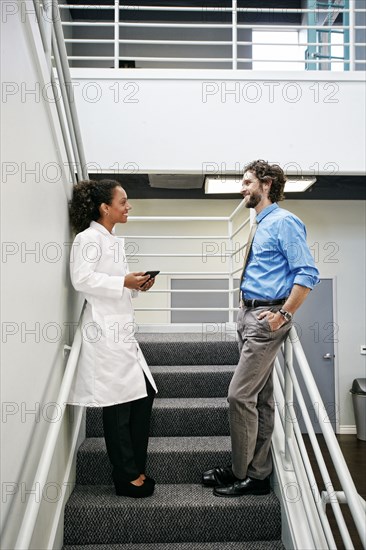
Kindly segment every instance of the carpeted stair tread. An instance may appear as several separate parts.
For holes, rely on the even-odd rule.
[[[229,332],[213,331],[215,323],[210,324],[205,331],[205,325],[203,325],[203,330],[196,332],[166,332],[162,333],[150,332],[138,332],[135,334],[139,344],[156,343],[163,343],[161,344],[173,343],[177,344],[182,343],[213,343],[211,342],[220,343],[237,343],[237,335],[236,330]],[[215,325],[218,329],[218,324]]]
[[[235,367],[231,365],[186,365],[163,366],[159,365],[150,367],[158,388],[157,398],[200,397],[217,397],[227,395],[228,389]]]
[[[226,436],[218,436],[216,437],[154,437],[149,439],[149,449],[147,467],[146,471],[159,483],[171,484],[176,483],[200,483],[201,472],[218,465],[228,465],[231,461],[231,455],[230,438]],[[77,483],[85,485],[102,484],[112,484],[111,467],[106,451],[104,438],[87,438],[80,447],[77,457],[76,476]]]
[[[155,400],[152,413],[150,435],[158,437],[161,436],[206,436],[229,435],[228,414],[228,404],[225,396],[216,398],[163,398]],[[98,408],[88,408],[86,420],[86,437],[103,437],[102,409]]]
[[[234,498],[219,498],[214,496],[211,489],[192,484],[157,485],[154,495],[146,499],[134,499],[116,496],[112,486],[76,486],[65,508],[65,520],[64,545],[88,544],[145,543],[213,542],[226,541],[279,540],[281,535],[280,504],[272,491],[269,495]]]
[[[162,365],[155,365],[150,368],[153,373],[157,372],[170,373],[168,372],[176,373],[174,372],[191,373],[196,373],[197,371],[201,371],[207,374],[213,374],[211,373],[221,372],[234,371],[236,365],[172,365],[168,366]]]
[[[210,364],[229,365],[233,365],[237,364],[239,356],[238,346],[233,335],[231,340],[228,335],[215,334],[215,335],[198,333],[194,334],[143,334],[137,337],[146,360],[150,366],[157,365],[206,365]]]
[[[86,439],[79,449],[77,459],[77,484],[65,508],[64,535],[64,550],[285,550],[281,542],[281,506],[273,492],[269,495],[234,498],[217,498],[212,493],[212,489],[203,487],[200,483],[201,472],[216,465],[229,465],[231,458],[228,417],[227,390],[238,360],[238,349],[235,333],[223,335],[219,332],[210,335],[211,325],[206,332],[191,334],[137,334],[138,340],[160,390],[154,402],[151,424],[147,470],[158,482],[153,496],[146,499],[133,499],[115,496],[103,435],[102,409],[92,407],[87,410]]]
[[[195,542],[187,543],[175,543],[135,544],[92,545],[72,546],[64,546],[62,550],[285,550],[285,548],[280,540],[272,540],[270,541],[231,542],[219,542],[199,543]]]

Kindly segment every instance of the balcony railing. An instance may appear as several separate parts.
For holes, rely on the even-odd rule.
[[[106,68],[191,68],[265,70],[363,70],[366,66],[366,8],[358,8],[357,0],[346,0],[342,3],[308,1],[309,8],[255,8],[241,7],[238,0],[211,7],[203,6],[175,6],[157,5],[153,6],[124,4],[116,0],[110,0],[109,5],[92,3],[76,4],[59,3],[58,7],[62,21],[70,66],[75,67]]]

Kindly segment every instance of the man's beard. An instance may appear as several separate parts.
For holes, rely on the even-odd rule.
[[[262,199],[262,195],[260,193],[256,192],[256,193],[249,195],[249,199],[246,201],[245,206],[247,208],[254,208],[259,204]]]

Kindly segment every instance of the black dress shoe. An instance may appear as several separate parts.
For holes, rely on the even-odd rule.
[[[233,474],[231,466],[229,466],[224,468],[220,467],[216,467],[210,470],[206,471],[202,474],[202,484],[209,487],[224,486],[235,482],[238,478]]]
[[[264,495],[270,493],[270,481],[269,476],[263,480],[259,480],[248,477],[243,480],[239,480],[230,485],[222,487],[215,487],[213,493],[215,496],[224,497],[236,497],[246,495]]]

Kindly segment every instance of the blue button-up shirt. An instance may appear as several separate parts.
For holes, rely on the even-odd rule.
[[[258,225],[254,238],[249,258],[241,285],[241,289],[246,299],[253,299],[272,300],[284,298],[289,295],[294,283],[312,289],[319,281],[319,273],[306,241],[306,229],[304,224],[297,216],[273,203],[261,211],[256,218]]]

